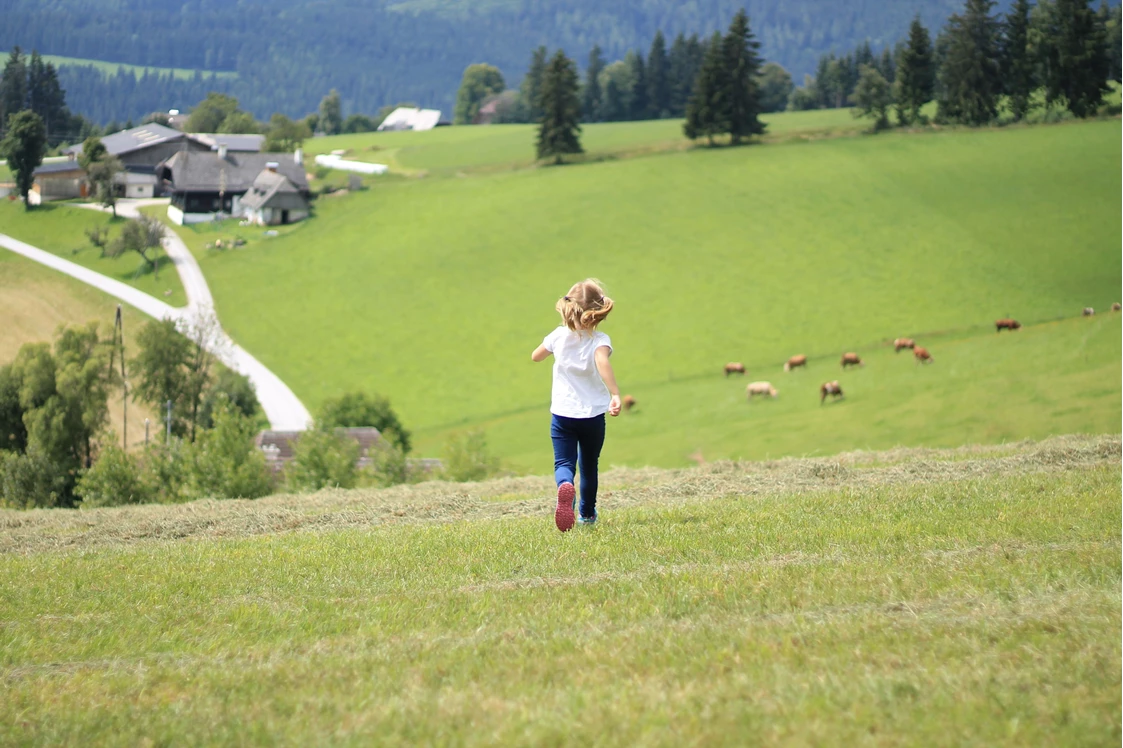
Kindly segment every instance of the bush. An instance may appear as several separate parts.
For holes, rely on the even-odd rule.
[[[150,502],[155,494],[153,487],[144,480],[137,457],[111,442],[102,452],[92,468],[86,471],[79,480],[75,491],[83,500],[82,506],[94,507],[144,503]]]
[[[258,498],[272,492],[272,481],[264,456],[254,445],[255,424],[224,397],[218,404],[213,415],[215,428],[199,432],[194,443],[185,450],[189,456],[190,474],[186,489],[189,495],[196,498],[208,497],[221,498]]]
[[[488,454],[484,430],[474,430],[461,435],[450,437],[445,447],[444,458],[443,477],[447,480],[459,482],[477,481],[485,479],[499,472],[498,459]]]
[[[146,448],[140,460],[140,467],[143,482],[152,488],[151,500],[160,503],[178,503],[192,499],[187,489],[191,475],[190,454],[190,445],[178,440],[174,440],[169,444],[154,442]]]
[[[298,492],[313,491],[328,487],[353,488],[357,483],[358,473],[359,445],[356,441],[338,433],[321,428],[302,433],[294,448],[294,457],[286,469],[286,483],[290,489]]]
[[[212,384],[204,395],[200,410],[200,425],[204,428],[214,428],[214,412],[220,400],[225,397],[237,410],[260,426],[265,426],[263,413],[253,385],[249,378],[224,366],[219,366]]]
[[[404,453],[395,445],[387,443],[382,443],[372,448],[369,456],[370,464],[363,472],[359,479],[362,484],[377,487],[387,487],[410,482],[414,480],[408,461]]]
[[[55,462],[37,449],[31,449],[26,453],[0,452],[0,506],[15,509],[44,508],[58,506],[61,498],[68,496],[72,477],[69,470]]]

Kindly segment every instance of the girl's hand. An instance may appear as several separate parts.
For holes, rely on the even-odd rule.
[[[609,409],[608,411],[610,415],[614,417],[619,415],[621,411],[621,399],[619,395],[612,395],[610,401]]]

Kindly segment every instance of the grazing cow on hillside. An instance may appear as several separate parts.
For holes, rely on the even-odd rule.
[[[1085,307],[1082,312],[1083,316],[1093,316],[1095,313],[1094,308],[1090,307]]]
[[[1117,302],[1118,303],[1113,303],[1111,307],[1111,311],[1115,312],[1119,312],[1122,308],[1123,310],[1123,305]]]
[[[757,395],[766,395],[776,399],[778,392],[768,381],[757,381],[749,384],[746,389],[747,398],[750,400]]]
[[[821,399],[820,404],[822,405],[828,395],[829,395],[836,399],[844,396],[842,389],[838,381],[836,379],[835,381],[823,383],[820,388]]]
[[[1012,331],[1020,329],[1021,325],[1018,321],[1008,318],[1000,319],[995,321],[996,332],[999,332],[1003,329],[1007,329]]]
[[[846,352],[841,359],[840,364],[844,369],[848,366],[865,366],[858,354],[851,352]]]
[[[743,375],[746,371],[744,365],[739,362],[730,362],[725,365],[724,370],[725,376],[727,377],[731,374],[735,373]]]
[[[626,411],[630,411],[636,404],[636,400],[633,396],[629,394],[624,396],[622,400],[623,409]]]
[[[800,367],[806,367],[807,363],[807,356],[801,354],[790,357],[784,365],[784,371],[789,372],[794,369]]]
[[[918,346],[914,350],[914,356],[917,363],[930,363],[934,360],[926,348]]]
[[[905,349],[914,349],[915,343],[913,339],[905,338],[899,338],[894,340],[895,353],[899,353],[900,350]]]

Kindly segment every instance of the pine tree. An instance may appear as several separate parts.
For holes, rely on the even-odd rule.
[[[586,71],[585,82],[582,92],[582,111],[586,121],[597,121],[602,108],[602,91],[600,85],[599,77],[605,66],[605,61],[599,46],[594,45],[589,55],[589,61]]]
[[[556,164],[561,164],[563,154],[583,153],[579,140],[581,114],[579,92],[579,81],[575,63],[565,56],[563,50],[558,50],[546,66],[542,78],[539,103],[543,112],[537,140],[537,157],[541,159],[553,157]]]
[[[728,109],[727,94],[728,90],[725,60],[723,54],[723,41],[720,33],[716,32],[707,44],[705,57],[686,109],[686,121],[684,125],[684,134],[692,140],[705,136],[710,145],[714,145],[714,135],[728,131]]]
[[[994,4],[993,0],[967,0],[963,15],[954,14],[949,18],[947,27],[948,49],[940,71],[941,91],[938,116],[945,121],[954,121],[976,126],[988,123],[997,116],[997,104],[1002,85],[998,39],[998,21],[991,15]]]
[[[1117,5],[1109,9],[1105,0],[1102,1],[1100,9],[1101,24],[1104,30],[1108,60],[1108,78],[1117,82],[1123,81],[1123,26],[1123,6]]]
[[[896,75],[896,67],[894,61],[892,51],[887,45],[883,50],[877,65],[879,71],[886,80],[891,84],[894,82]]]
[[[657,31],[653,40],[647,60],[647,88],[648,110],[652,118],[665,118],[670,116],[671,100],[669,73],[669,67],[664,36],[661,31]]]
[[[1001,43],[1004,89],[1008,97],[1010,111],[1016,121],[1022,120],[1029,112],[1032,93],[1035,87],[1035,66],[1030,55],[1028,35],[1030,18],[1029,0],[1015,0],[1009,12],[1004,18]]]
[[[933,51],[929,33],[917,15],[911,23],[908,40],[901,53],[897,63],[896,83],[897,87],[896,98],[898,117],[903,125],[919,121],[921,117],[920,110],[933,96],[935,80],[935,70],[933,62]]]
[[[527,120],[531,122],[540,122],[542,115],[542,111],[539,100],[543,79],[547,63],[548,52],[546,46],[540,46],[533,51],[529,68],[520,86],[520,99]]]
[[[649,119],[649,113],[645,64],[642,54],[634,49],[626,54],[624,61],[627,66],[631,81],[631,88],[626,94],[627,118],[632,121]]]
[[[727,122],[732,144],[739,144],[742,138],[763,134],[765,127],[759,120],[760,107],[758,81],[761,63],[758,51],[760,46],[751,32],[748,16],[743,9],[737,12],[723,41],[722,50],[726,72]]]
[[[15,46],[10,53],[5,65],[0,82],[0,132],[5,131],[9,117],[25,109],[27,104],[27,73],[25,59],[19,46]]]
[[[691,64],[685,36],[680,32],[673,41],[668,56],[668,86],[670,99],[669,104],[670,117],[679,117],[683,115],[693,79],[690,69]]]
[[[1047,58],[1045,86],[1047,103],[1052,103],[1063,99],[1072,113],[1081,118],[1095,114],[1108,87],[1109,60],[1105,46],[1104,32],[1087,0],[1056,0],[1053,10],[1054,27],[1045,45],[1045,54]]]

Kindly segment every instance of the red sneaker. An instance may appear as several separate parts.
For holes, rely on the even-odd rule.
[[[574,526],[575,520],[575,516],[573,508],[576,494],[573,483],[565,482],[558,486],[557,499],[557,504],[555,512],[555,523],[558,529],[563,532],[569,531]]]

